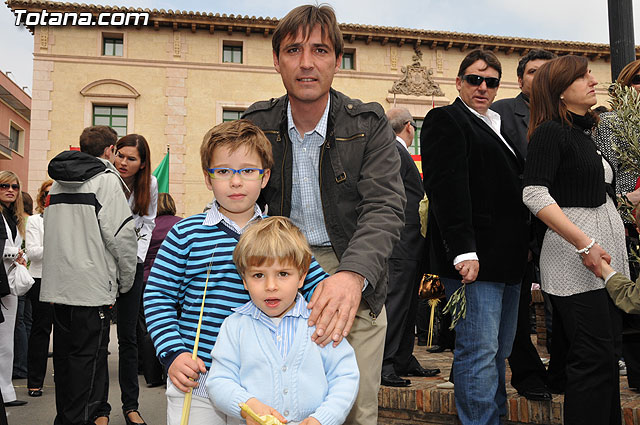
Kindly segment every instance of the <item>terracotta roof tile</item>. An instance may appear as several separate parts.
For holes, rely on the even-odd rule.
[[[508,54],[514,52],[522,53],[533,47],[542,47],[561,54],[572,53],[595,57],[609,57],[609,44],[558,40],[550,40],[516,37],[429,30],[350,23],[344,23],[340,25],[346,40],[352,41],[356,40],[377,41],[383,44],[394,42],[401,44],[410,43],[419,45],[423,44],[432,47],[441,46],[446,49],[454,47],[464,50],[482,46],[496,50],[503,50]],[[227,30],[229,26],[236,27],[238,31],[249,31],[249,28],[264,30],[265,35],[274,29],[279,20],[271,17],[257,17],[253,16],[194,11],[154,9],[145,9],[121,6],[109,6],[40,0],[5,0],[10,9],[26,9],[32,11],[46,9],[50,12],[57,11],[102,13],[100,12],[149,12],[151,22],[157,22],[156,26],[174,23],[188,25],[196,24],[204,28],[218,24]]]

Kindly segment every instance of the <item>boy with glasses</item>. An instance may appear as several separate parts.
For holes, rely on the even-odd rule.
[[[226,423],[226,416],[214,409],[204,386],[211,363],[211,353],[224,319],[232,313],[232,309],[249,302],[249,296],[232,261],[233,251],[247,225],[262,218],[262,212],[255,202],[269,179],[273,158],[270,144],[261,130],[245,119],[219,124],[207,132],[200,149],[201,162],[206,186],[212,191],[215,199],[209,211],[189,217],[176,224],[168,234],[159,250],[149,276],[143,299],[146,322],[160,362],[168,369],[167,396],[167,425],[180,424],[185,392],[193,388],[189,423],[193,425],[217,423]],[[315,287],[326,275],[317,263],[313,260],[301,290],[303,296],[309,298]],[[204,289],[208,279],[208,284],[196,361],[191,359]]]

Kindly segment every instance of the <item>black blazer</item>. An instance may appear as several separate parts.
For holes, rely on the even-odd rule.
[[[424,252],[425,240],[420,233],[419,202],[424,198],[424,191],[421,177],[416,165],[411,156],[403,144],[396,139],[395,143],[400,156],[401,162],[400,172],[404,186],[407,200],[404,212],[405,214],[405,225],[401,234],[400,240],[395,246],[390,258],[409,259],[422,261],[424,258]]]
[[[479,258],[480,266],[477,280],[519,284],[523,275],[527,259],[528,239],[528,211],[522,201],[522,175],[524,160],[517,150],[515,155],[487,124],[473,114],[459,98],[452,104],[429,111],[424,121],[421,134],[421,147],[424,187],[430,202],[427,235],[427,247],[429,259],[428,272],[459,280],[460,276],[453,266],[453,259],[463,253],[476,252]]]
[[[501,117],[501,133],[505,135],[511,140],[523,158],[526,158],[528,142],[527,134],[530,117],[530,110],[521,92],[517,97],[513,98],[505,99],[500,100],[491,105],[491,109],[499,113]]]

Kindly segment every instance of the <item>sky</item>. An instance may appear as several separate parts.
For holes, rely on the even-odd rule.
[[[601,0],[444,0],[328,0],[329,4],[335,8],[339,22],[433,30],[518,37],[603,43],[609,43],[607,0]],[[232,14],[246,16],[281,18],[293,7],[312,2],[308,0],[218,0],[212,1],[180,0],[117,0],[111,1],[97,0],[86,3],[147,8],[181,10]],[[31,94],[33,37],[27,29],[14,26],[15,18],[3,1],[0,5],[0,70],[6,73],[21,87],[28,86],[27,93]],[[636,45],[640,44],[640,0],[633,0]]]

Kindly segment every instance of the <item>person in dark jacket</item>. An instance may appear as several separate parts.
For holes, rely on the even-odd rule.
[[[396,245],[389,260],[389,277],[387,297],[385,304],[388,320],[385,342],[381,381],[382,385],[400,387],[409,385],[412,381],[400,377],[409,373],[416,376],[435,376],[440,369],[424,369],[413,354],[415,321],[418,304],[418,288],[423,272],[424,250],[424,238],[420,232],[419,202],[425,197],[420,173],[408,150],[414,139],[416,124],[408,110],[404,108],[394,108],[385,113],[396,135],[395,144],[401,159],[401,174],[407,200],[405,211],[405,222],[400,240]]]
[[[546,388],[547,372],[531,340],[530,333],[529,314],[531,302],[531,282],[539,282],[536,278],[536,266],[539,252],[535,239],[530,245],[536,254],[531,256],[522,284],[520,295],[517,328],[509,362],[512,374],[511,383],[519,394],[531,400],[552,400],[551,392]],[[553,53],[539,49],[532,49],[518,61],[517,76],[521,92],[517,97],[499,100],[492,104],[491,109],[499,113],[502,120],[502,130],[513,143],[522,156],[526,158],[528,142],[527,136],[529,121],[529,100],[533,78],[538,68],[548,61],[556,57]]]
[[[317,326],[314,338],[329,338],[336,344],[346,335],[355,351],[361,375],[358,397],[347,419],[346,424],[371,424],[377,421],[377,401],[386,328],[385,300],[387,281],[387,261],[402,229],[405,195],[399,172],[400,159],[393,141],[395,137],[380,105],[351,99],[331,88],[333,77],[340,67],[343,48],[343,37],[332,9],[328,6],[307,5],[294,8],[279,22],[272,39],[273,59],[287,92],[286,96],[253,104],[243,115],[262,129],[272,144],[275,163],[270,180],[261,193],[268,206],[268,214],[288,216],[305,234],[320,265],[332,276],[320,283],[309,305],[312,311],[308,324]]]
[[[541,249],[540,264],[542,289],[549,294],[553,307],[554,345],[559,340],[567,346],[564,406],[564,424],[620,424],[621,418],[618,364],[614,348],[617,310],[608,295],[602,278],[601,259],[610,262],[613,268],[629,276],[624,227],[614,202],[614,173],[610,163],[603,158],[591,136],[598,119],[589,109],[596,104],[596,80],[589,69],[589,59],[579,56],[568,55],[550,61],[539,68],[533,82],[531,101],[530,141],[524,176],[523,200],[529,209],[548,226]]]
[[[147,280],[159,249],[166,236],[173,226],[183,218],[176,216],[176,209],[175,202],[169,193],[158,193],[158,199],[157,212],[149,246],[144,264],[143,287],[146,287]],[[140,313],[138,321],[138,327],[139,367],[141,368],[147,384],[151,387],[159,386],[164,384],[166,380],[163,368],[156,356],[155,349],[147,328],[143,309],[140,309]]]
[[[427,250],[430,256],[430,272],[439,275],[448,298],[464,284],[466,292],[466,317],[457,323],[454,356],[455,401],[459,418],[463,424],[500,424],[500,416],[506,414],[505,361],[510,352],[515,332],[520,286],[526,264],[528,245],[528,213],[521,199],[521,181],[524,159],[508,138],[501,132],[500,115],[489,108],[497,93],[501,75],[501,63],[491,51],[473,50],[462,60],[456,81],[459,96],[453,104],[432,110],[426,115],[421,132],[422,162],[425,192],[430,202],[427,235]]]

